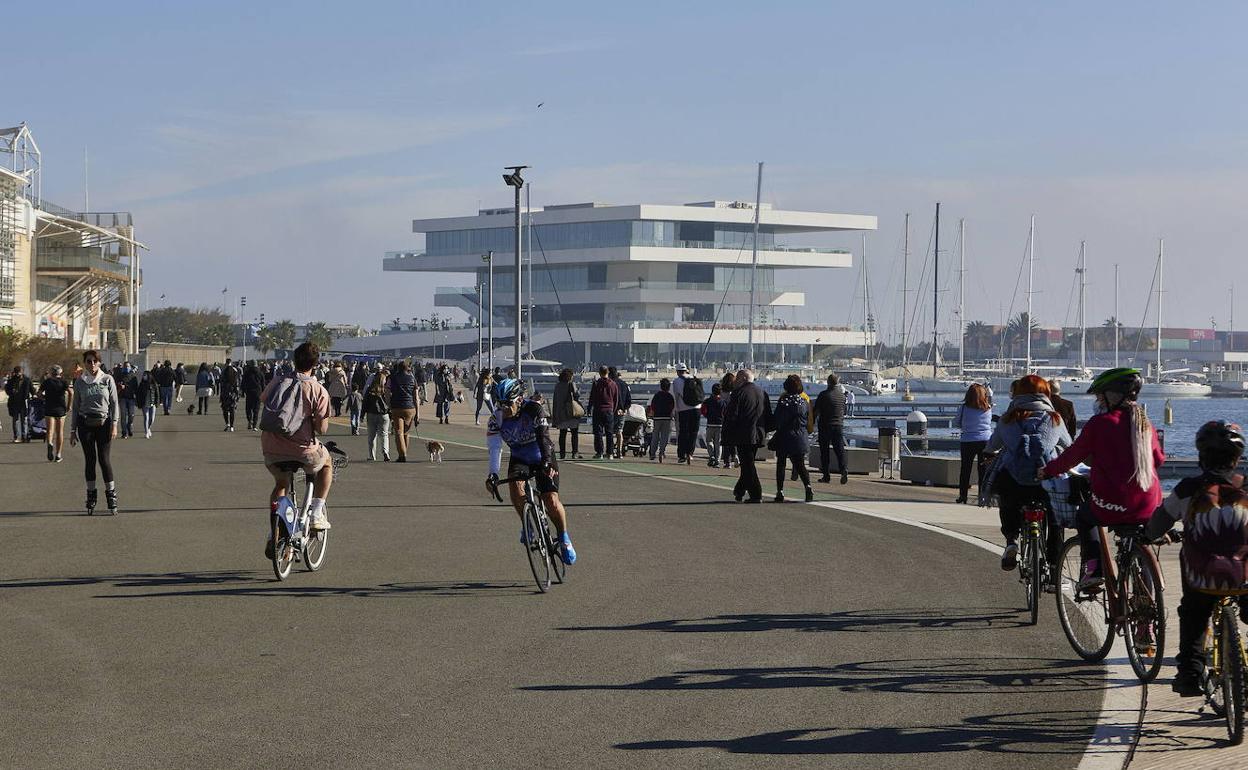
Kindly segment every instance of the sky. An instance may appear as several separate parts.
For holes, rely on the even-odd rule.
[[[0,105],[0,125],[29,124],[44,154],[44,196],[72,209],[82,207],[87,152],[91,209],[133,211],[138,238],[152,248],[144,259],[146,303],[214,307],[248,295],[248,316],[364,323],[428,315],[435,286],[464,284],[465,275],[381,273],[384,251],[420,249],[411,219],[465,214],[511,202],[499,174],[505,165],[528,164],[534,205],[588,201],[665,203],[753,198],[756,162],[766,162],[763,199],[776,207],[877,215],[881,227],[866,240],[873,309],[887,337],[900,327],[902,221],[911,212],[911,298],[929,318],[931,285],[917,277],[930,254],[934,204],[942,202],[940,316],[948,328],[957,294],[957,221],[966,220],[966,319],[994,322],[1025,307],[1018,281],[1032,215],[1036,217],[1035,317],[1045,326],[1075,323],[1071,295],[1080,240],[1087,245],[1090,324],[1113,314],[1113,265],[1120,265],[1120,317],[1129,326],[1144,320],[1160,238],[1166,242],[1165,324],[1227,328],[1248,218],[1240,210],[1248,195],[1248,58],[1241,49],[1248,5],[1237,2],[916,2],[462,3],[305,1],[188,3],[68,0],[54,4],[20,3],[5,11],[7,61],[13,69]],[[807,242],[853,250],[856,267],[781,275],[776,283],[807,290],[807,308],[781,317],[825,323],[861,323],[860,237],[833,233]],[[1248,280],[1241,280],[1235,317],[1248,329]]]

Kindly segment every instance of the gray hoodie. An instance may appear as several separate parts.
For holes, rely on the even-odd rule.
[[[102,369],[93,377],[85,372],[74,381],[74,407],[71,414],[70,431],[76,430],[79,418],[102,417],[115,423],[119,420],[119,404],[117,386],[112,376]]]

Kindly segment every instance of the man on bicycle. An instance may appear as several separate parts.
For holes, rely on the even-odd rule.
[[[507,377],[494,387],[493,400],[487,431],[487,441],[489,452],[489,473],[485,485],[492,491],[498,485],[503,442],[511,448],[507,477],[524,476],[531,477],[544,503],[548,515],[558,532],[560,540],[560,557],[566,565],[574,564],[577,557],[566,524],[566,513],[558,494],[558,470],[549,433],[549,421],[540,401],[525,398],[525,387],[522,380]],[[509,485],[510,499],[522,522],[524,514],[523,482],[513,480]],[[521,540],[525,537],[522,525]]]
[[[309,509],[310,528],[314,530],[330,530],[330,524],[325,511],[326,501],[332,480],[333,470],[329,450],[316,438],[328,430],[330,413],[330,399],[327,391],[312,374],[320,360],[320,349],[313,343],[305,342],[297,347],[293,354],[295,372],[287,377],[275,377],[262,394],[261,401],[265,412],[270,411],[271,395],[290,379],[294,379],[300,390],[298,397],[302,399],[302,423],[288,435],[264,428],[264,414],[262,420],[261,446],[265,463],[275,480],[270,503],[275,506],[280,498],[288,494],[289,472],[278,467],[279,463],[294,461],[300,462],[305,472],[313,477],[313,491]],[[266,556],[272,558],[273,542],[266,545]]]

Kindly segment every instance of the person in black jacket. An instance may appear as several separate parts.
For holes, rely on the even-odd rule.
[[[615,437],[615,459],[621,459],[623,448],[623,429],[624,417],[631,404],[631,390],[625,381],[620,377],[616,366],[609,366],[608,371],[609,378],[616,383],[618,391],[617,402],[613,425]]]
[[[136,371],[132,368],[129,362],[124,362],[114,372],[121,408],[121,417],[120,434],[123,439],[133,437],[133,421],[137,405],[137,392],[139,381]]]
[[[238,398],[240,394],[240,385],[241,377],[236,367],[228,363],[223,371],[219,384],[219,397],[224,423],[224,431],[229,432],[234,432],[234,425]]]
[[[253,360],[247,364],[243,371],[241,382],[241,388],[245,401],[245,414],[249,430],[258,431],[260,396],[266,384],[265,377]]]
[[[165,360],[162,365],[154,369],[154,378],[159,388],[160,402],[162,406],[164,415],[168,416],[172,407],[176,377],[174,368],[169,360]]]
[[[28,421],[29,411],[29,403],[32,396],[32,383],[29,377],[25,376],[20,366],[15,366],[6,382],[4,389],[8,399],[8,410],[13,428],[13,443],[30,442],[30,437]]]
[[[746,368],[737,373],[735,387],[725,412],[722,433],[724,443],[734,445],[737,450],[740,475],[734,489],[734,498],[739,502],[748,495],[748,503],[761,503],[762,489],[755,463],[755,452],[764,444],[767,426],[771,416],[771,408],[769,396],[753,381],[754,373]]]
[[[145,438],[150,439],[152,435],[152,428],[159,399],[158,386],[155,382],[154,371],[143,372],[138,381],[135,391],[137,398],[137,406],[141,411],[143,419]]]
[[[774,502],[784,502],[783,487],[786,461],[793,463],[794,473],[804,484],[806,502],[811,502],[814,498],[806,463],[809,446],[808,432],[809,410],[808,400],[803,395],[804,387],[799,374],[788,375],[784,383],[784,395],[778,400],[774,418],[775,425],[774,448],[776,455],[776,479],[777,489]]]
[[[845,391],[839,384],[839,377],[834,373],[827,377],[828,388],[820,393],[813,404],[812,421],[817,428],[820,451],[821,483],[830,482],[830,448],[835,454],[841,474],[840,483],[845,485],[848,481],[847,465],[844,448],[843,428],[846,411],[846,400]]]

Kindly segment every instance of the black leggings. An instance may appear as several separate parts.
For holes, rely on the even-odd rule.
[[[960,444],[961,463],[960,467],[959,492],[961,498],[966,498],[968,494],[972,469],[976,464],[978,469],[977,484],[982,490],[985,468],[984,451],[987,445],[987,441],[967,441]]]
[[[237,399],[231,399],[220,401],[225,426],[229,427],[233,427],[235,418]]]
[[[259,414],[260,392],[249,392],[245,394],[245,407],[246,417],[249,427],[254,427],[258,424]]]
[[[79,441],[83,447],[85,462],[85,480],[92,485],[96,480],[96,464],[97,460],[105,482],[110,483],[114,481],[114,477],[110,455],[113,425],[111,420],[98,427],[89,427],[80,415],[76,428]]]
[[[800,479],[805,487],[810,487],[810,480],[808,471],[806,467],[805,457],[799,454],[789,455],[781,454],[777,454],[776,459],[776,480],[778,493],[783,491],[786,462],[787,460],[792,462],[795,475]]]
[[[998,495],[1001,532],[1007,542],[1016,543],[1024,524],[1022,509],[1029,505],[1038,505],[1047,511],[1047,527],[1046,558],[1052,564],[1056,562],[1064,541],[1064,529],[1057,525],[1047,493],[1040,485],[1022,485],[1017,483],[1007,470],[1003,469],[997,474],[993,491]]]
[[[209,403],[209,397],[204,396],[202,397],[198,397],[197,414],[207,414]]]
[[[571,434],[572,451],[574,455],[579,453],[579,428],[568,429],[562,428],[559,431],[559,448],[560,460],[565,457],[566,451],[567,435]]]

